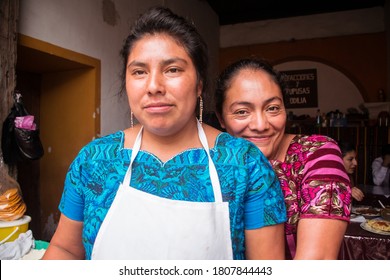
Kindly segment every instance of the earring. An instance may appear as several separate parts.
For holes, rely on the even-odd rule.
[[[199,109],[200,109],[199,112],[199,121],[201,125],[203,121],[203,101],[202,96],[199,96],[200,101],[199,102],[199,106],[200,104]]]
[[[134,125],[134,115],[132,111],[130,113],[130,125],[132,129]]]

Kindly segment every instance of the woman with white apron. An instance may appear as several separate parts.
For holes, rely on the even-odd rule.
[[[145,12],[136,22],[122,49],[123,67],[123,87],[126,91],[131,111],[130,128],[98,138],[83,147],[71,165],[66,176],[64,190],[59,207],[61,215],[57,229],[44,256],[45,259],[219,259],[275,259],[284,257],[284,237],[283,224],[286,219],[285,205],[279,182],[268,161],[256,146],[245,140],[232,137],[202,122],[203,95],[207,81],[207,47],[193,24],[163,7],[156,7]],[[199,122],[197,118],[196,105],[199,104]],[[140,124],[133,125],[133,115]]]
[[[121,185],[100,229],[95,242],[92,254],[93,259],[196,259],[232,259],[232,247],[230,233],[229,211],[228,202],[223,202],[218,176],[213,162],[210,156],[206,135],[198,121],[198,131],[200,140],[208,155],[210,175],[214,194],[215,202],[192,202],[168,199],[163,198],[140,191],[130,186],[132,164],[137,155],[141,145],[142,137],[142,127],[137,137],[132,153],[130,164],[123,183]]]

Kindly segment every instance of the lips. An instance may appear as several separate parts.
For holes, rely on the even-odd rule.
[[[260,143],[263,142],[268,142],[271,138],[271,136],[261,136],[255,135],[257,136],[244,136],[242,137],[252,142]]]
[[[172,107],[173,106],[172,104],[164,103],[158,102],[160,103],[151,103],[144,106],[144,108],[147,112],[154,113],[160,113],[169,111]]]

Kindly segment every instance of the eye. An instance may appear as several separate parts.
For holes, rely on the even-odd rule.
[[[283,107],[279,105],[271,105],[266,108],[266,112],[267,112],[273,115],[277,115],[281,113],[283,111]]]
[[[175,66],[176,67],[170,67],[164,72],[168,75],[175,76],[184,71],[180,68]]]
[[[243,109],[239,109],[235,111],[234,110],[233,115],[239,118],[244,118],[246,117],[251,113],[247,110]]]
[[[131,71],[131,75],[134,76],[141,76],[146,74],[146,71],[141,69],[135,69]]]
[[[248,112],[244,110],[240,110],[235,113],[238,115],[243,115],[247,113]]]
[[[179,69],[174,67],[173,67],[169,69],[168,68],[168,72],[175,73],[179,72]]]

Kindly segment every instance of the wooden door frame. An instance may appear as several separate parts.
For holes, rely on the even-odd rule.
[[[27,207],[37,207],[41,209],[30,209],[30,213],[35,214],[31,223],[35,231],[34,236],[44,240],[49,241],[56,228],[60,214],[58,209],[58,205],[61,195],[66,172],[71,162],[81,147],[94,138],[100,136],[100,81],[101,71],[100,60],[21,34],[18,35],[18,58],[16,69],[24,72],[38,74],[41,78],[40,104],[36,111],[38,121],[40,121],[41,138],[46,153],[38,165],[27,163],[27,167],[21,168],[25,174],[19,174],[21,188],[29,188],[30,181],[39,180],[38,188],[33,194],[29,193],[27,198],[34,201],[26,201]],[[83,105],[78,106],[77,101],[70,104],[60,103],[68,110],[69,114],[60,114],[51,107],[59,106],[56,99],[52,99],[53,95],[60,95],[62,103],[68,94],[73,101],[77,95],[87,92],[87,100],[83,99],[84,105],[88,105],[87,114]],[[57,125],[52,123],[51,119],[58,117],[58,125],[64,125],[64,122],[69,122],[66,133],[74,133],[69,140],[62,134],[63,130],[57,130]],[[62,150],[61,143],[69,145],[68,141],[74,141],[69,148]],[[53,144],[52,134],[61,133]],[[84,125],[87,120],[88,126],[81,130],[77,124]],[[72,83],[73,89],[62,89]],[[80,78],[81,82],[80,87],[75,85]],[[40,178],[24,178],[32,175]],[[59,85],[57,93],[55,85]],[[56,153],[50,151],[53,147]],[[68,120],[68,116],[74,120]],[[78,121],[75,126],[75,120]]]

